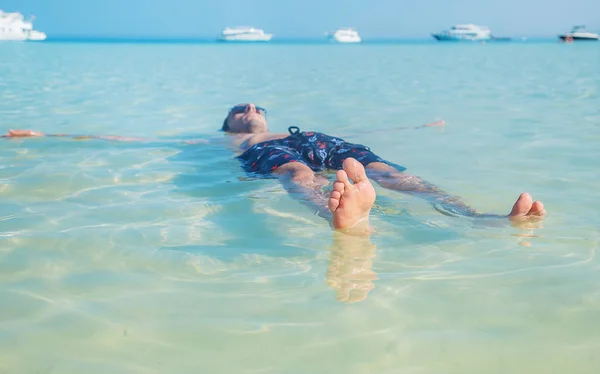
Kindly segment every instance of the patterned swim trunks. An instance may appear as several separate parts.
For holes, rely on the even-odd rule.
[[[392,166],[400,171],[407,170],[404,167],[387,162],[375,154],[367,146],[347,142],[340,138],[332,137],[322,133],[314,132],[300,132],[299,127],[293,126],[288,129],[291,135],[285,138],[271,140],[253,145],[237,158],[242,162],[242,166],[246,171],[264,174],[268,174],[285,164],[293,162],[299,162],[305,164],[314,171],[329,169],[340,170],[345,159],[351,157],[355,159],[365,166],[373,162],[381,162]]]

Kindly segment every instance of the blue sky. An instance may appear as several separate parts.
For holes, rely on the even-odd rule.
[[[34,27],[52,36],[112,36],[135,37],[211,37],[217,35],[224,26],[249,25],[263,28],[279,37],[320,38],[324,32],[344,26],[356,27],[364,38],[427,38],[432,31],[438,31],[456,23],[475,23],[489,26],[496,36],[552,36],[568,30],[575,24],[586,24],[590,30],[600,31],[600,0],[505,0],[499,1],[477,0],[243,0],[19,0],[2,0],[0,8],[5,11],[16,11],[37,17]]]

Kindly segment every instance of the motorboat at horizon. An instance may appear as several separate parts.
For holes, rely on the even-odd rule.
[[[237,27],[232,27],[234,28],[227,27],[222,31],[221,36],[217,39],[220,41],[232,41],[255,42],[266,42],[270,41],[273,36],[273,33],[265,33],[264,30],[256,28],[249,26],[241,26]]]
[[[493,39],[490,29],[485,26],[480,26],[473,24],[458,24],[447,30],[431,34],[437,41],[485,41]]]
[[[357,31],[353,28],[346,27],[344,28],[340,28],[334,32],[330,32],[326,33],[330,40],[340,43],[361,43],[361,38]]]
[[[17,12],[9,13],[0,10],[0,41],[43,41],[47,37],[45,33],[34,30],[33,29],[32,21],[36,18],[31,16],[27,21],[22,14]]]
[[[585,25],[576,25],[578,26],[573,26],[572,30],[568,33],[563,34],[558,36],[560,40],[567,41],[596,41],[600,40],[600,36],[598,34],[587,31]]]

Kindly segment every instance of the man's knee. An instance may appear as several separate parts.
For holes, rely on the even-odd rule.
[[[425,192],[430,193],[439,191],[439,189],[429,183],[414,175],[398,170],[392,166],[382,163],[370,163],[366,168],[368,176],[376,181],[384,187],[397,190],[419,192]]]
[[[385,163],[379,162],[372,162],[365,166],[368,176],[374,179],[383,178],[401,178],[404,174],[403,172]]]
[[[299,183],[313,181],[315,176],[314,172],[306,165],[298,162],[291,162],[283,165],[277,168],[273,173],[287,178],[293,181]]]

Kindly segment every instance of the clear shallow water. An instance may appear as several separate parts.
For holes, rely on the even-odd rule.
[[[372,221],[379,232],[368,241],[333,235],[327,223],[288,195],[276,181],[247,178],[228,150],[215,145],[190,146],[148,145],[45,138],[0,143],[0,373],[193,372],[506,373],[596,373],[600,367],[595,355],[600,347],[600,268],[596,253],[600,236],[598,206],[600,143],[600,46],[547,44],[330,46],[66,44],[2,44],[0,50],[0,122],[3,128],[32,128],[47,132],[164,137],[216,137],[225,112],[233,103],[252,101],[268,108],[271,129],[283,132],[289,124],[326,132],[369,144],[380,155],[398,163],[485,212],[507,213],[519,193],[525,190],[544,202],[550,215],[537,225],[483,225],[473,220],[441,216],[425,202],[377,187],[378,199]],[[447,128],[383,132],[377,130],[416,125],[439,119],[447,120]]]

